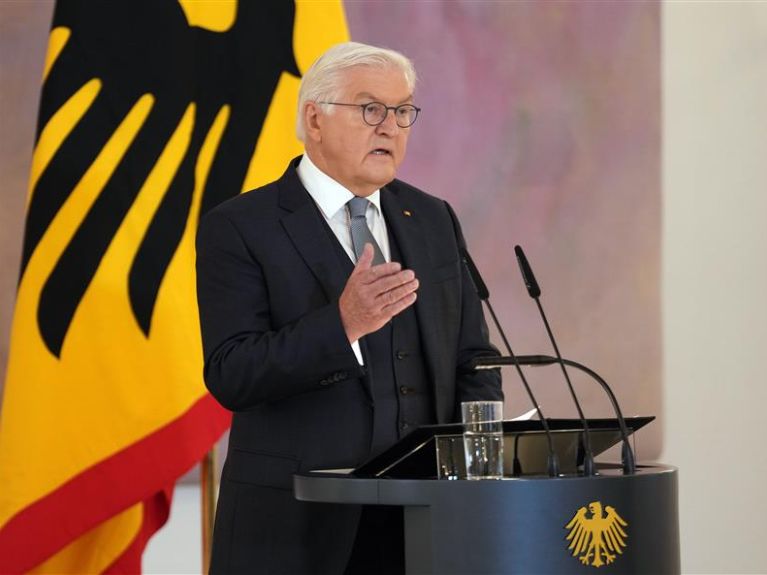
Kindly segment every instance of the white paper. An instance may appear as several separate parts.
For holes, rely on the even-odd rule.
[[[514,418],[510,420],[513,421],[525,421],[529,420],[533,418],[533,416],[537,414],[537,409],[533,408],[533,409]]]

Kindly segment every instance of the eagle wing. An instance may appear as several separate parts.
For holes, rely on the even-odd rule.
[[[570,530],[566,538],[570,543],[567,550],[572,550],[572,556],[576,556],[584,552],[587,548],[593,536],[593,530],[590,524],[590,520],[586,518],[587,511],[586,507],[581,507],[565,528]]]
[[[622,548],[627,546],[625,541],[628,536],[624,529],[628,524],[616,511],[612,506],[606,506],[606,516],[603,531],[603,539],[610,550],[622,555]]]

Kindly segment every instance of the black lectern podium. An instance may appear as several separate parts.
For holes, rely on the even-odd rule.
[[[635,475],[624,475],[619,465],[598,465],[598,475],[591,477],[570,473],[554,478],[538,474],[525,474],[498,480],[479,481],[438,479],[442,474],[437,463],[429,478],[395,478],[363,472],[362,477],[348,473],[313,472],[294,476],[295,495],[299,500],[334,503],[404,506],[407,574],[469,575],[492,574],[560,574],[597,573],[616,574],[680,574],[676,468],[660,465],[638,466]],[[438,430],[452,426],[433,427],[432,438],[420,443],[417,449],[403,439],[409,447],[400,464],[408,457],[423,458],[430,445],[442,438]],[[520,439],[504,425],[505,452]],[[557,451],[578,454],[566,441],[558,441]],[[376,468],[375,461],[366,463],[368,471]]]

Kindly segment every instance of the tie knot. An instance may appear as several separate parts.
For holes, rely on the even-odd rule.
[[[366,212],[367,207],[370,201],[363,197],[354,196],[348,203],[351,218],[364,217]]]

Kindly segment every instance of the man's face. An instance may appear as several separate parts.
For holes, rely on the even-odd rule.
[[[370,126],[364,122],[361,107],[333,106],[329,114],[318,111],[317,122],[319,129],[320,141],[313,142],[312,159],[321,169],[356,195],[367,196],[394,179],[398,167],[404,159],[410,128],[400,128],[396,123],[393,111],[389,111],[383,123],[377,126]],[[342,92],[336,101],[341,103],[364,104],[375,101],[390,106],[413,102],[404,74],[395,68],[376,68],[365,66],[357,66],[344,71]]]

